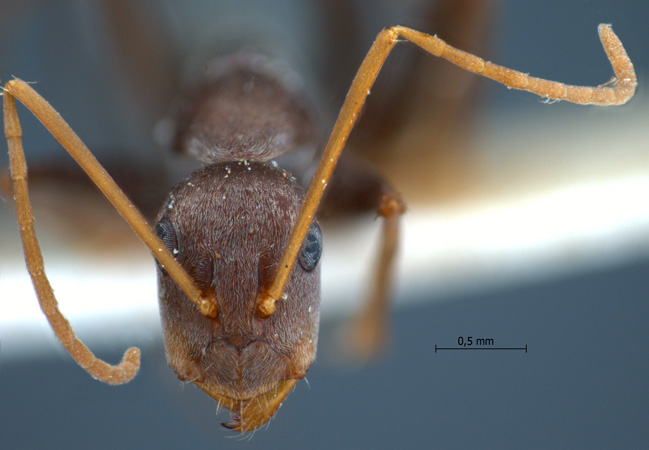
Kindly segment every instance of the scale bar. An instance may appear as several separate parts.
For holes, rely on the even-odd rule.
[[[481,350],[516,350],[528,352],[528,346],[526,345],[523,347],[439,347],[435,344],[435,353],[442,350],[474,350],[472,351]]]

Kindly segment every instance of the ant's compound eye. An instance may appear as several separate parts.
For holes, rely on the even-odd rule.
[[[321,231],[319,225],[314,222],[311,226],[307,235],[299,256],[299,265],[306,271],[312,271],[317,265],[321,256],[323,243]]]
[[[169,220],[163,219],[156,225],[155,230],[156,235],[161,239],[167,248],[172,254],[176,255],[178,252],[178,242],[175,229]]]

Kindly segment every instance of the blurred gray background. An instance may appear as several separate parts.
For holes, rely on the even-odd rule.
[[[128,385],[116,388],[95,382],[59,350],[39,357],[6,359],[0,342],[0,448],[447,448],[643,448],[649,444],[649,358],[647,354],[649,310],[649,250],[639,248],[591,268],[478,289],[436,291],[420,282],[415,289],[402,289],[395,309],[390,349],[382,361],[363,367],[344,366],[335,356],[336,315],[324,321],[318,360],[267,427],[250,436],[239,437],[219,426],[226,414],[215,415],[216,404],[193,386],[182,386],[166,364],[159,335],[132,342],[143,347],[142,372]],[[38,83],[37,88],[68,120],[100,158],[128,161],[132,167],[162,165],[151,130],[168,112],[185,63],[219,41],[253,28],[253,35],[267,36],[302,74],[327,124],[356,67],[353,63],[369,45],[380,27],[401,23],[433,33],[421,16],[422,2],[349,2],[355,24],[354,45],[339,41],[337,50],[328,49],[337,23],[350,19],[343,13],[326,15],[321,2],[189,2],[115,2],[111,8],[99,2],[29,0],[3,3],[0,21],[0,80],[6,81],[13,75]],[[647,114],[644,75],[649,57],[646,27],[649,11],[646,1],[494,1],[488,59],[540,76],[580,84],[600,84],[612,76],[595,33],[597,23],[612,23],[636,65],[640,83],[637,97],[626,108],[605,113],[611,116]],[[485,83],[480,95],[478,115],[534,116],[542,106],[537,98]],[[30,162],[66,159],[64,152],[51,152],[53,141],[27,114],[22,114]],[[528,346],[528,353],[514,351],[434,352],[435,346],[454,346],[459,336],[493,338],[497,346]],[[128,48],[135,18],[149,24],[143,41]],[[97,353],[112,362],[123,352],[121,340],[118,346],[105,345]],[[338,67],[336,53],[347,46],[361,49],[359,54],[339,56],[345,63]],[[558,114],[572,111],[570,105],[555,105]],[[19,301],[1,294],[0,303]],[[131,8],[132,15],[119,15],[120,8]],[[637,143],[649,154],[646,138]],[[10,215],[10,201],[1,210]],[[0,164],[6,167],[6,154],[1,155]]]

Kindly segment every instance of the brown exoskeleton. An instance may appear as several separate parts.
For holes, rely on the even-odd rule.
[[[193,382],[233,412],[233,422],[227,426],[238,431],[254,430],[270,419],[297,381],[304,376],[315,356],[319,313],[319,258],[322,242],[314,216],[336,163],[384,60],[399,39],[407,40],[470,71],[491,78],[512,88],[526,90],[547,98],[584,104],[621,105],[632,97],[637,83],[632,64],[610,26],[600,25],[600,36],[616,77],[602,87],[577,87],[535,78],[487,62],[451,47],[439,39],[401,26],[381,31],[357,73],[306,195],[287,172],[267,162],[313,138],[313,124],[306,109],[290,84],[261,59],[243,57],[231,59],[208,76],[182,109],[176,141],[181,150],[208,163],[173,189],[153,231],[73,132],[47,102],[21,80],[8,81],[4,93],[5,132],[8,139],[12,179],[26,261],[43,310],[59,340],[80,365],[94,377],[110,384],[128,383],[138,371],[140,354],[137,348],[128,349],[121,363],[113,367],[96,358],[78,339],[60,312],[43,268],[43,262],[33,228],[33,217],[27,194],[26,166],[14,101],[16,97],[34,113],[86,171],[151,250],[159,263],[160,303],[168,361],[181,379]],[[397,194],[388,189],[377,196],[379,214],[385,218],[384,238],[374,299],[359,326],[376,330],[384,320],[387,282],[396,241],[398,218],[404,206]]]
[[[212,296],[216,305],[215,313],[202,314],[189,301],[168,273],[159,267],[160,310],[165,334],[165,345],[168,361],[180,379],[193,382],[237,415],[235,423],[226,426],[245,430],[262,424],[271,416],[299,379],[303,378],[315,357],[320,309],[320,269],[318,264],[322,248],[322,238],[318,224],[314,222],[291,275],[275,311],[267,312],[257,306],[257,298],[269,288],[304,198],[303,190],[294,178],[280,168],[266,162],[313,139],[313,125],[308,108],[282,78],[283,72],[259,55],[242,54],[216,60],[208,70],[204,80],[182,104],[175,141],[179,151],[196,157],[207,164],[173,189],[159,215],[155,232],[187,271],[200,290]]]

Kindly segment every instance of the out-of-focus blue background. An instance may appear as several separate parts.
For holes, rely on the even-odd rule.
[[[319,359],[288,399],[268,427],[242,439],[218,425],[228,417],[215,414],[216,404],[196,388],[182,385],[167,367],[159,335],[144,342],[143,367],[131,384],[116,388],[94,382],[61,352],[39,359],[4,360],[0,342],[0,448],[430,448],[645,448],[649,443],[649,358],[646,345],[649,339],[649,252],[639,250],[626,258],[590,270],[464,293],[432,294],[421,286],[403,295],[420,301],[395,310],[390,350],[382,361],[360,369],[339,365],[332,351],[336,325],[333,320],[323,322]],[[274,36],[295,59],[295,66],[307,72],[315,96],[334,103],[339,87],[328,93],[326,83],[330,69],[319,56],[325,51],[316,2],[220,2],[195,2],[181,8],[180,2],[137,1],[134,7],[167,32],[156,51],[141,52],[143,67],[124,68],[111,63],[115,41],[106,41],[101,3],[32,0],[4,5],[0,26],[0,77],[4,82],[12,75],[38,82],[38,90],[57,107],[93,149],[116,151],[135,165],[151,158],[156,148],[150,137],[154,122],[166,114],[177,80],[178,58],[224,34],[223,27],[238,31],[259,22],[258,34],[274,28]],[[598,84],[611,76],[595,33],[597,23],[612,23],[637,66],[640,82],[638,97],[625,110],[647,115],[644,74],[649,54],[646,26],[649,10],[647,2],[591,0],[575,2],[552,0],[541,2],[498,2],[490,59],[540,76],[582,84]],[[415,0],[398,7],[387,2],[357,1],[362,30],[359,48],[367,48],[379,28],[397,23],[422,28]],[[514,109],[521,115],[540,105],[537,98],[486,85],[483,96],[490,114],[509,113]],[[528,346],[528,352],[434,352],[434,346],[455,346],[458,336],[493,338],[497,346]],[[53,147],[50,138],[24,114],[31,157],[37,159]],[[151,80],[151,85],[129,84],[128,92],[118,89],[131,69]],[[137,97],[149,98],[148,89],[161,95],[160,103],[137,107]],[[99,354],[110,361],[119,359],[120,347]],[[147,74],[151,67],[167,67],[170,73]],[[0,302],[13,302],[0,291]],[[570,59],[555,56],[565,49]],[[648,151],[647,140],[638,143]]]
[[[142,370],[131,384],[117,388],[94,382],[66,357],[2,366],[0,390],[3,405],[0,409],[3,448],[316,448],[599,448],[642,448],[649,438],[647,427],[647,321],[648,263],[634,263],[616,269],[529,286],[459,297],[440,305],[401,309],[394,315],[392,348],[385,361],[357,371],[327,364],[326,355],[314,364],[307,377],[308,385],[301,381],[266,429],[257,431],[249,442],[220,427],[226,416],[215,416],[215,404],[194,386],[182,387],[168,367],[161,348],[145,348]],[[492,336],[497,344],[528,345],[528,352],[458,352],[434,353],[434,344],[454,346],[458,335]],[[331,327],[325,322],[321,349],[324,353]],[[116,361],[121,355],[116,351],[102,356]]]

